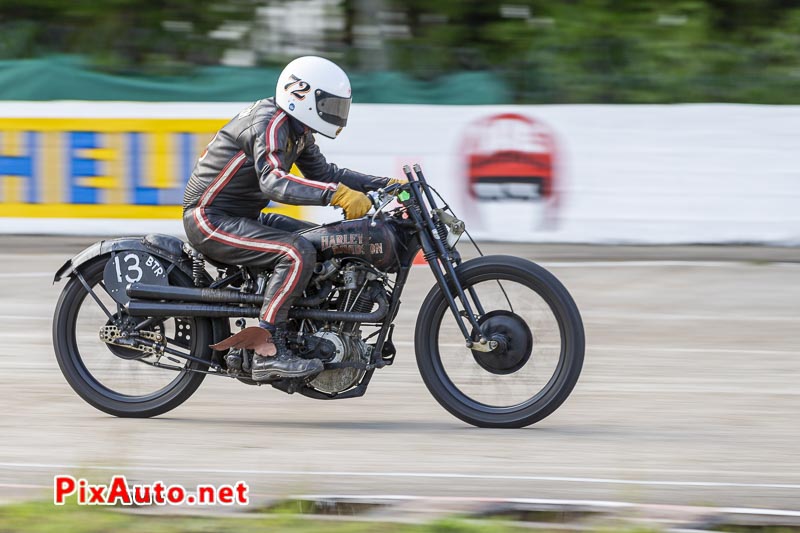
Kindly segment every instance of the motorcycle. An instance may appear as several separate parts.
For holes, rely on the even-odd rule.
[[[445,409],[463,421],[481,427],[522,427],[538,422],[555,411],[568,397],[579,378],[584,356],[584,330],[579,310],[567,290],[551,273],[535,263],[514,256],[490,255],[463,261],[456,245],[468,231],[425,178],[419,165],[403,167],[409,183],[369,193],[375,212],[363,218],[317,226],[301,232],[319,251],[314,273],[304,293],[290,308],[287,344],[298,357],[321,359],[325,370],[310,378],[269,381],[273,388],[325,400],[362,397],[375,371],[393,364],[397,351],[392,337],[403,290],[419,250],[437,281],[421,305],[416,323],[414,345],[418,369],[428,390]],[[79,396],[97,409],[118,417],[152,417],[168,412],[188,399],[208,375],[227,377],[251,385],[251,352],[235,350],[216,351],[210,346],[231,336],[231,322],[244,329],[247,318],[257,318],[270,273],[215,262],[174,236],[153,235],[99,241],[67,261],[56,273],[54,282],[68,279],[56,306],[53,324],[54,352],[64,377]],[[439,208],[434,193],[444,205]]]

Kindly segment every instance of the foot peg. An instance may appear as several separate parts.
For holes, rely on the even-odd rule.
[[[232,349],[225,357],[225,361],[229,372],[238,373],[242,371],[244,358],[243,355],[243,351],[239,349]]]

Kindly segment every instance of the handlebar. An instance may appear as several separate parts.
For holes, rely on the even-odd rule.
[[[388,189],[392,189],[397,186],[392,186],[385,189],[380,189],[366,193],[373,205],[375,211],[370,218],[370,225],[375,227],[375,219],[382,211],[382,209],[394,200],[394,196],[390,195],[387,191]]]
[[[403,186],[400,184],[396,184],[380,189],[366,193],[376,210],[380,210],[391,202],[396,197],[392,194]]]

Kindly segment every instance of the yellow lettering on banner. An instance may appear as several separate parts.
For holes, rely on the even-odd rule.
[[[81,186],[107,190],[115,188],[115,181],[114,177],[110,176],[92,176],[88,177],[81,178],[79,182]]]
[[[171,132],[199,133],[207,135],[209,140],[218,129],[225,124],[226,120],[212,119],[73,119],[41,118],[0,118],[0,130],[55,131],[61,132],[76,131],[85,131],[107,133],[148,132],[146,133]]]
[[[80,158],[90,159],[105,163],[104,165],[106,173],[97,176],[85,177],[80,180],[80,185],[83,186],[106,190],[112,190],[118,187],[117,180],[114,175],[109,175],[107,162],[117,157],[115,151],[108,148],[84,148],[75,150],[75,155]],[[101,139],[109,136],[107,135],[101,135]]]
[[[77,157],[102,161],[106,161],[111,160],[117,157],[116,153],[114,150],[107,148],[82,148],[75,151]]]
[[[200,157],[200,155],[204,153],[205,150],[213,138],[216,133],[211,133],[207,135],[199,134],[194,135],[194,152],[195,160]]]
[[[3,148],[2,155],[13,157],[23,156],[21,144],[21,130],[6,130],[2,132],[3,142]]]
[[[106,173],[115,180],[114,186],[107,191],[106,201],[110,204],[125,204],[129,198],[127,183],[126,168],[125,162],[124,135],[121,133],[106,133],[104,136],[106,149],[114,156],[106,159]]]
[[[0,175],[0,181],[2,184],[2,189],[0,193],[0,197],[5,202],[22,202],[22,178],[17,176],[7,175]],[[20,131],[9,131],[7,130],[2,132],[2,155],[12,157],[22,156],[20,142]]]
[[[182,213],[180,205],[181,185],[188,170],[226,120],[216,119],[195,119],[13,118],[0,118],[0,156],[24,159],[4,161],[5,172],[22,173],[26,176],[0,176],[0,217],[73,218],[134,218],[181,219]],[[66,149],[71,144],[72,132],[89,132],[94,134],[92,144],[79,145],[95,147]],[[281,205],[267,210],[298,218],[302,218],[302,207]],[[69,204],[83,198],[96,203],[86,204]],[[79,186],[97,190],[86,194]],[[158,195],[152,195],[152,189],[158,189]],[[186,140],[182,134],[188,134],[192,137]]]
[[[173,129],[171,127],[169,132],[159,132],[148,135],[148,151],[149,165],[145,168],[149,169],[145,177],[145,185],[159,189],[167,189],[173,187],[176,181],[174,174],[173,176],[174,168],[172,162],[175,146]]]
[[[21,184],[22,178],[14,176],[0,176],[0,180],[2,181],[2,193],[0,193],[0,198],[2,198],[4,202],[17,202],[21,201]]]
[[[40,160],[40,169],[39,173],[42,185],[40,193],[40,198],[43,204],[57,204],[65,201],[65,181],[62,177],[64,169],[63,133],[54,131],[47,131],[42,133],[42,152]]]
[[[91,219],[96,218],[119,219],[182,219],[182,206],[146,205],[121,205],[99,204],[90,206],[75,204],[33,204],[11,203],[0,205],[0,216],[20,218],[82,218]],[[302,210],[300,206],[281,205],[277,207],[270,207],[269,212],[273,212],[296,218],[302,218]]]

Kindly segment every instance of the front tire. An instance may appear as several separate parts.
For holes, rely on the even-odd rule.
[[[103,360],[104,366],[117,365],[113,369],[116,376],[138,369],[137,365],[146,364],[138,361],[126,361],[115,354],[95,336],[97,347],[90,344],[85,340],[91,334],[93,323],[84,331],[77,332],[77,325],[82,306],[96,306],[78,278],[73,274],[62,292],[56,307],[53,323],[53,341],[56,358],[63,375],[75,392],[89,404],[106,413],[119,417],[145,418],[159,415],[178,407],[195,392],[205,378],[205,374],[189,370],[194,369],[206,369],[202,364],[191,362],[181,371],[149,367],[148,371],[172,374],[174,378],[163,386],[158,385],[158,390],[140,393],[118,387],[101,379],[96,371],[91,370],[86,358],[88,354],[81,352],[78,341],[80,336],[83,346],[91,346],[98,359],[107,356],[108,360]],[[191,319],[191,338],[188,346],[192,354],[202,359],[211,360],[212,331],[210,322],[205,319]],[[80,272],[89,286],[102,294],[100,287],[103,277],[103,270],[109,258],[104,256],[80,267]],[[176,268],[170,275],[170,285],[191,286],[191,281]],[[103,293],[109,307],[113,302]],[[103,324],[97,323],[98,329]],[[124,354],[124,347],[120,352]]]
[[[422,304],[416,325],[415,346],[418,368],[429,391],[444,408],[459,419],[479,427],[504,428],[520,428],[536,423],[551,414],[566,400],[578,380],[583,362],[585,345],[583,324],[577,307],[565,287],[549,272],[535,263],[513,256],[485,256],[464,263],[455,270],[465,292],[471,288],[485,307],[484,321],[508,332],[515,346],[510,341],[507,352],[496,358],[479,352],[472,352],[465,347],[463,336],[454,327],[446,334],[448,324],[455,324],[443,291],[438,285],[433,287]],[[547,346],[551,347],[552,371],[525,374],[521,369],[547,359]],[[511,398],[506,403],[488,395],[487,380],[489,385],[497,384]],[[468,368],[468,380],[459,385],[456,374],[463,374],[461,368]],[[529,396],[517,390],[530,385],[539,392]],[[529,314],[519,309],[529,307],[534,299],[540,302]],[[524,292],[521,303],[514,303],[513,298]],[[534,384],[536,380],[544,382],[540,390]],[[457,359],[457,365],[447,364],[449,359]],[[493,300],[492,293],[500,295]]]

